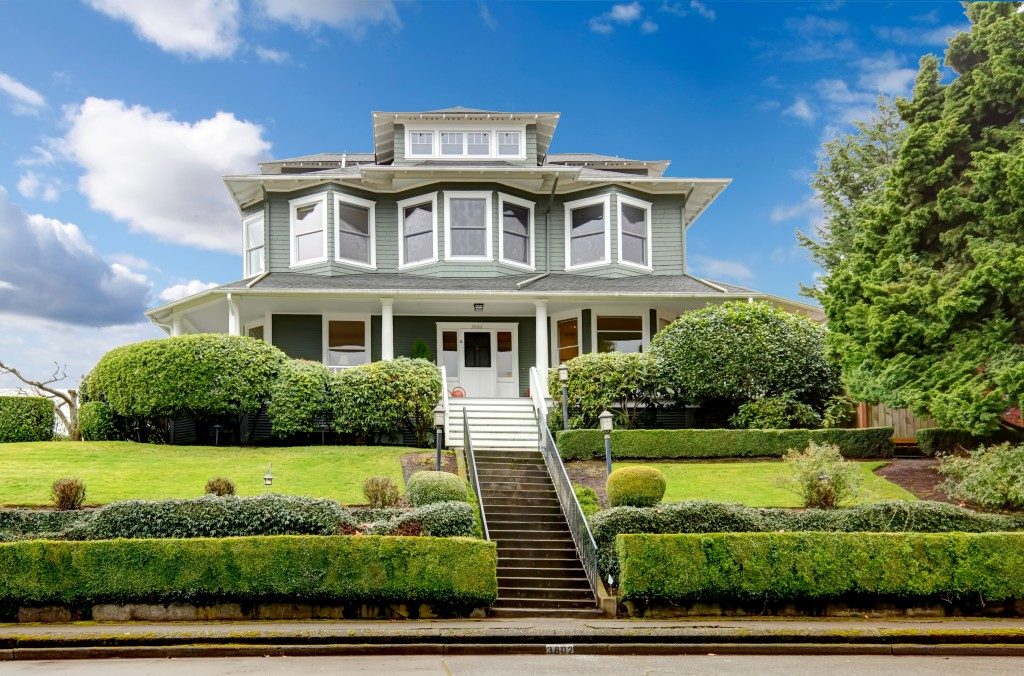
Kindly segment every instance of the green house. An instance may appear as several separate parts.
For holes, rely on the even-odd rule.
[[[496,112],[457,107],[429,112],[372,112],[373,152],[317,154],[262,163],[258,173],[223,177],[240,212],[241,279],[150,310],[147,317],[169,333],[222,332],[252,336],[271,342],[293,357],[321,361],[333,369],[412,354],[414,344],[426,344],[429,357],[445,370],[449,390],[474,398],[512,398],[527,395],[531,366],[540,372],[587,351],[646,351],[652,335],[683,312],[731,299],[766,299],[795,312],[816,313],[816,308],[730,284],[700,278],[686,272],[686,232],[730,184],[730,179],[668,177],[668,160],[635,160],[590,153],[556,153],[549,151],[560,115],[556,113]]]

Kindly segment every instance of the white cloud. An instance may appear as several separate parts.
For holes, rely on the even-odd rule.
[[[81,376],[87,373],[108,350],[121,345],[165,335],[157,326],[145,321],[99,327],[75,325],[53,320],[28,317],[0,312],[0,326],[15,326],[16,330],[0,331],[0,358],[14,366],[28,376],[44,377],[53,373],[55,363],[66,365],[69,379],[65,386],[74,387]],[[22,384],[10,376],[0,376],[0,388],[17,388]]]
[[[52,147],[34,146],[29,156],[21,157],[15,163],[20,166],[53,166],[57,161],[59,152],[59,148],[53,148],[60,144],[52,139],[47,139],[46,144]]]
[[[479,2],[479,16],[485,25],[492,30],[497,30],[498,26],[498,22],[491,12],[489,7],[486,2]]]
[[[777,206],[771,211],[770,220],[775,223],[798,221],[811,232],[824,223],[824,218],[821,201],[816,196],[812,195],[797,203]]]
[[[608,17],[612,20],[618,23],[627,24],[631,23],[639,19],[643,11],[639,1],[635,0],[634,2],[626,4],[625,3],[613,5],[612,9],[608,12]]]
[[[709,277],[745,281],[753,280],[755,276],[752,270],[743,263],[736,261],[716,258],[700,255],[696,255],[691,260],[698,274]]]
[[[659,30],[659,25],[650,19],[646,19],[640,24],[640,29],[641,33],[648,34],[653,34]]]
[[[917,69],[903,67],[903,61],[892,52],[888,51],[877,57],[866,57],[858,60],[858,66],[861,71],[858,81],[859,86],[871,91],[889,94],[902,95],[909,93],[911,86],[917,75]]]
[[[806,99],[799,95],[790,106],[783,111],[783,114],[791,116],[808,123],[813,122],[816,116],[815,112]]]
[[[680,1],[676,2],[672,2],[668,0],[663,0],[660,7],[660,11],[672,14],[681,17],[687,17],[691,12],[696,12],[699,16],[712,21],[716,18],[716,14],[714,10],[709,8],[699,0],[692,0],[688,3]]]
[[[646,34],[651,34],[657,32],[659,28],[658,24],[651,19],[643,16],[643,7],[638,0],[628,3],[621,3],[613,5],[610,10],[600,15],[591,18],[588,23],[590,31],[605,35],[613,33],[616,25],[626,26],[638,23],[640,32]],[[673,9],[667,9],[663,6],[663,10],[675,13]]]
[[[917,28],[891,27],[881,26],[873,29],[878,37],[887,40],[904,45],[944,46],[951,37],[957,33],[969,30],[969,24],[950,24],[927,29]]]
[[[255,55],[262,61],[269,63],[281,64],[286,62],[291,58],[288,52],[273,49],[260,46],[254,48]]]
[[[67,154],[84,169],[78,186],[93,207],[129,224],[132,231],[149,233],[166,242],[232,253],[238,253],[239,216],[220,179],[224,174],[254,171],[257,163],[267,157],[270,145],[263,137],[263,129],[255,123],[239,120],[231,113],[217,112],[213,117],[192,122],[179,122],[166,113],[139,106],[128,107],[123,101],[90,98],[69,114],[69,129],[63,141]]]
[[[156,267],[149,261],[129,253],[114,253],[106,257],[113,263],[118,263],[134,270],[152,271],[159,271],[159,268]]]
[[[690,7],[702,17],[709,20],[713,20],[717,17],[715,11],[706,6],[698,0],[690,0]]]
[[[218,283],[206,283],[199,280],[190,280],[189,282],[174,285],[162,290],[159,295],[159,299],[166,303],[170,303],[218,286]]]
[[[602,17],[594,17],[589,20],[589,27],[592,32],[605,35],[610,34],[614,31],[613,26]]]
[[[88,242],[77,226],[38,214],[30,215],[9,200],[6,190],[0,187],[0,266],[6,286],[0,290],[0,313],[35,317],[88,326],[101,326],[136,321],[141,317],[151,285],[147,278],[121,263],[111,263],[103,259]]]
[[[48,202],[56,201],[59,197],[61,189],[60,183],[55,179],[42,176],[33,171],[28,171],[20,177],[17,186],[19,193],[26,198],[38,198]]]
[[[240,45],[238,30],[240,10],[238,0],[174,0],[170,2],[153,2],[149,0],[89,0],[90,6],[112,18],[130,23],[139,37],[155,44],[167,52],[204,59],[211,58],[224,58],[232,56]]]
[[[267,17],[303,30],[310,31],[325,26],[342,30],[357,38],[362,37],[370,25],[383,24],[398,28],[402,25],[395,6],[391,0],[258,0],[258,4]]]
[[[785,22],[786,28],[796,33],[810,37],[828,37],[843,34],[848,31],[848,24],[842,20],[824,18],[813,15],[807,15],[802,17],[790,17]]]
[[[46,106],[45,98],[38,92],[25,85],[7,74],[0,72],[0,91],[7,95],[11,99],[10,103],[12,111],[16,114],[25,115],[36,115]]]

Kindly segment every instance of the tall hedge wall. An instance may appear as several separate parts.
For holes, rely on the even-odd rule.
[[[43,441],[52,439],[55,423],[55,409],[52,401],[44,397],[3,396],[0,400],[0,443],[13,442]]]
[[[836,444],[845,458],[890,458],[894,453],[891,427],[861,429],[794,429],[790,430],[750,429],[612,430],[612,451],[614,459],[677,459],[767,457],[782,457],[788,449],[804,449],[811,441],[821,444]],[[557,432],[557,444],[563,460],[585,460],[604,457],[603,433],[598,430],[569,430]]]
[[[695,601],[784,602],[843,600],[847,601],[888,599],[909,602],[999,601],[1024,598],[1024,533],[938,533],[841,533],[797,532],[789,533],[733,533],[670,535],[620,535],[617,543],[621,570],[620,590],[625,601],[682,604]]]
[[[83,542],[30,541],[0,544],[0,605],[33,606],[56,604],[76,606],[99,603],[230,602],[251,603],[280,600],[334,603],[426,603],[466,608],[487,605],[497,597],[496,550],[494,543],[464,538],[384,537],[376,536],[270,536],[216,539],[114,540]]]

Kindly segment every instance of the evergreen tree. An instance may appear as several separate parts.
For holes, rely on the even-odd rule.
[[[829,316],[830,346],[839,355],[849,393],[858,398],[909,408],[919,414],[931,414],[942,424],[984,433],[998,427],[1001,412],[1024,399],[1024,17],[1013,3],[969,3],[965,10],[973,26],[950,41],[945,62],[957,75],[951,83],[943,85],[936,57],[923,57],[912,98],[896,102],[907,133],[877,199],[861,200],[853,210],[849,250],[830,267],[817,294]]]

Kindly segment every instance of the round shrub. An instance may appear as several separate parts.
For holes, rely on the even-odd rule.
[[[397,435],[404,430],[413,432],[421,445],[425,444],[433,423],[433,410],[441,396],[440,376],[436,365],[423,359],[398,358],[345,369],[332,375],[329,396],[334,428],[340,433],[368,439]]]
[[[788,394],[820,411],[827,400],[839,390],[839,372],[826,358],[824,348],[826,329],[807,319],[777,308],[767,303],[730,302],[684,313],[652,338],[650,350],[663,372],[667,384],[683,397],[694,399],[719,399],[739,402]]]
[[[467,488],[465,482],[458,476],[447,472],[429,471],[421,471],[413,474],[407,486],[406,497],[412,506],[417,507],[440,502],[456,501],[467,502]]]
[[[400,491],[397,485],[390,477],[384,476],[373,476],[366,479],[363,484],[363,493],[368,505],[373,508],[387,508],[397,506],[401,498]]]
[[[46,397],[2,396],[0,400],[0,443],[9,442],[21,442],[52,440],[55,422],[55,410],[53,402]]]
[[[666,481],[663,473],[656,468],[649,466],[635,466],[622,468],[613,471],[607,480],[606,486],[609,502],[612,507],[624,506],[641,507],[648,507],[658,504],[664,496],[666,488]]]
[[[733,427],[749,429],[799,429],[818,428],[821,423],[821,416],[808,404],[798,401],[789,393],[783,395],[760,398],[741,405],[735,415],[729,419]]]
[[[59,511],[80,510],[83,504],[86,496],[86,488],[83,481],[74,477],[65,477],[53,482],[51,489],[51,495],[55,509]]]
[[[206,483],[205,490],[206,495],[214,495],[220,497],[236,495],[236,488],[234,482],[227,478],[223,477],[216,477],[211,479]]]
[[[639,416],[654,410],[654,405],[663,393],[661,378],[654,360],[646,353],[630,353],[610,352],[606,353],[585,353],[567,362],[568,376],[567,386],[571,428],[597,427],[599,414],[606,409],[617,413],[617,427],[628,429],[637,426]],[[552,368],[548,374],[549,390],[554,398],[549,420],[552,425],[561,427],[561,384],[558,379],[558,368]]]
[[[327,391],[331,376],[330,370],[321,363],[303,360],[291,359],[283,363],[279,373],[271,388],[270,399],[267,410],[267,414],[270,420],[273,434],[279,437],[287,437],[295,434],[319,431],[319,423],[327,415],[328,405]]]
[[[262,341],[247,337],[218,334],[196,334],[147,341],[118,347],[104,355],[86,378],[85,390],[89,401],[105,401],[115,414],[134,420],[187,417],[208,418],[225,415],[240,415],[259,411],[270,395],[271,387],[287,357],[282,351]]]

